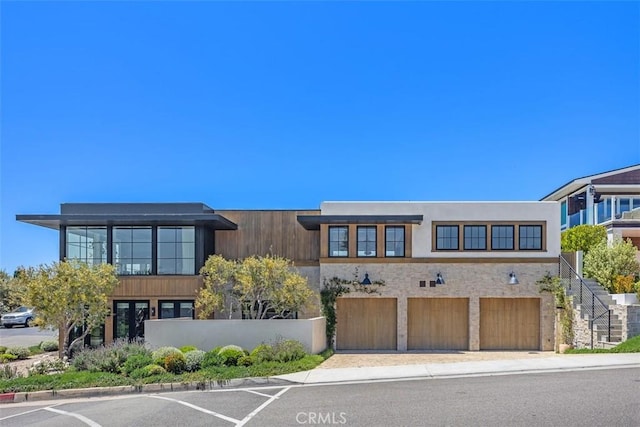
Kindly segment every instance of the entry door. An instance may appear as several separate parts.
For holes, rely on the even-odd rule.
[[[149,301],[114,301],[114,339],[124,339],[131,340],[144,338],[144,321],[149,319]]]

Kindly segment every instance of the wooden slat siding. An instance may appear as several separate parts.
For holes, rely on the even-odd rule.
[[[468,258],[456,257],[440,257],[402,258],[388,257],[383,259],[377,258],[368,258],[364,257],[358,258],[330,257],[319,259],[320,263],[333,264],[337,263],[352,264],[372,264],[376,263],[399,264],[407,263],[424,264],[434,263],[441,264],[476,264],[480,263],[497,264],[539,263],[546,264],[558,264],[558,257],[512,257],[497,257],[493,258],[487,257]]]
[[[405,257],[407,258],[411,258],[412,256],[412,235],[413,227],[410,225],[405,225]]]
[[[320,224],[320,258],[328,258],[329,254],[329,229],[327,224]]]
[[[408,320],[407,329],[408,335],[407,350],[469,350],[469,298],[408,298]]]
[[[183,297],[187,299],[194,299],[197,292],[202,285],[202,278],[199,276],[125,276],[118,278],[120,282],[111,296],[112,299],[127,299],[159,297],[170,299],[177,297]]]
[[[297,215],[318,215],[319,211],[315,210],[309,211],[233,211],[217,210],[215,211],[238,225],[238,229],[231,231],[215,231],[215,252],[229,259],[241,259],[253,255],[266,255],[272,253],[289,259],[293,261],[316,262],[320,259],[320,231],[304,229],[297,221]]]
[[[480,298],[480,350],[540,350],[540,298]]]
[[[338,298],[337,303],[337,316],[336,349],[341,350],[397,350],[397,298]]]
[[[576,252],[562,252],[561,255],[564,259],[573,269],[577,271],[576,268],[577,261],[576,258]]]

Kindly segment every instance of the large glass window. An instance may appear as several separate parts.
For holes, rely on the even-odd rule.
[[[597,223],[602,223],[611,220],[611,198],[603,198],[597,205]]]
[[[329,226],[329,257],[348,257],[348,226]]]
[[[561,203],[561,226],[566,226],[567,224],[567,203],[568,202],[564,201],[562,202]]]
[[[459,229],[457,225],[437,225],[436,228],[436,250],[459,250]]]
[[[113,262],[119,275],[146,275],[151,274],[152,268],[152,236],[151,227],[113,227]]]
[[[542,250],[542,226],[538,225],[520,225],[519,228],[519,250]]]
[[[194,318],[194,301],[160,301],[160,308],[159,317],[160,319],[177,318]]]
[[[623,213],[631,210],[630,205],[631,207],[631,199],[629,198],[620,198],[619,201],[619,209],[617,209],[616,213],[617,215],[621,215]]]
[[[66,251],[65,255],[68,260],[75,259],[85,262],[89,265],[95,265],[107,262],[107,231],[106,227],[83,227],[66,227]]]
[[[357,257],[376,257],[376,233],[377,227],[373,226],[361,226],[357,228]]]
[[[464,250],[486,250],[486,226],[472,225],[464,225]]]
[[[193,226],[177,227],[167,227],[159,226],[158,231],[157,254],[157,272],[160,276],[164,274],[171,275],[191,275],[195,274],[195,232]]]
[[[405,226],[387,226],[385,229],[385,256],[390,257],[405,257]]]
[[[514,226],[510,225],[494,225],[491,229],[492,250],[514,250]]]

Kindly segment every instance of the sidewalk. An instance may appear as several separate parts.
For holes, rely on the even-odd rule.
[[[341,382],[381,380],[417,378],[441,378],[465,376],[498,375],[519,373],[567,371],[583,369],[594,369],[630,367],[640,367],[640,353],[627,353],[625,354],[595,354],[561,355],[539,358],[528,358],[508,360],[491,360],[448,363],[433,363],[406,365],[366,367],[332,368],[318,368],[313,370],[278,376],[273,378],[300,384],[315,384]]]

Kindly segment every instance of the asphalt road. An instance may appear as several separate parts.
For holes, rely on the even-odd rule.
[[[30,426],[65,427],[87,425],[94,426],[244,426],[289,426],[312,425],[389,426],[623,426],[636,427],[640,425],[640,406],[637,399],[640,386],[640,368],[623,368],[615,369],[443,379],[434,379],[307,386],[285,386],[200,392],[169,393],[121,397],[0,405],[0,423],[3,427],[16,426]]]
[[[58,340],[58,332],[48,329],[40,330],[40,327],[32,327],[26,328],[22,326],[15,326],[9,329],[2,327],[0,330],[0,345],[8,347],[15,346],[23,346],[27,347],[40,344],[40,342],[48,340]]]

